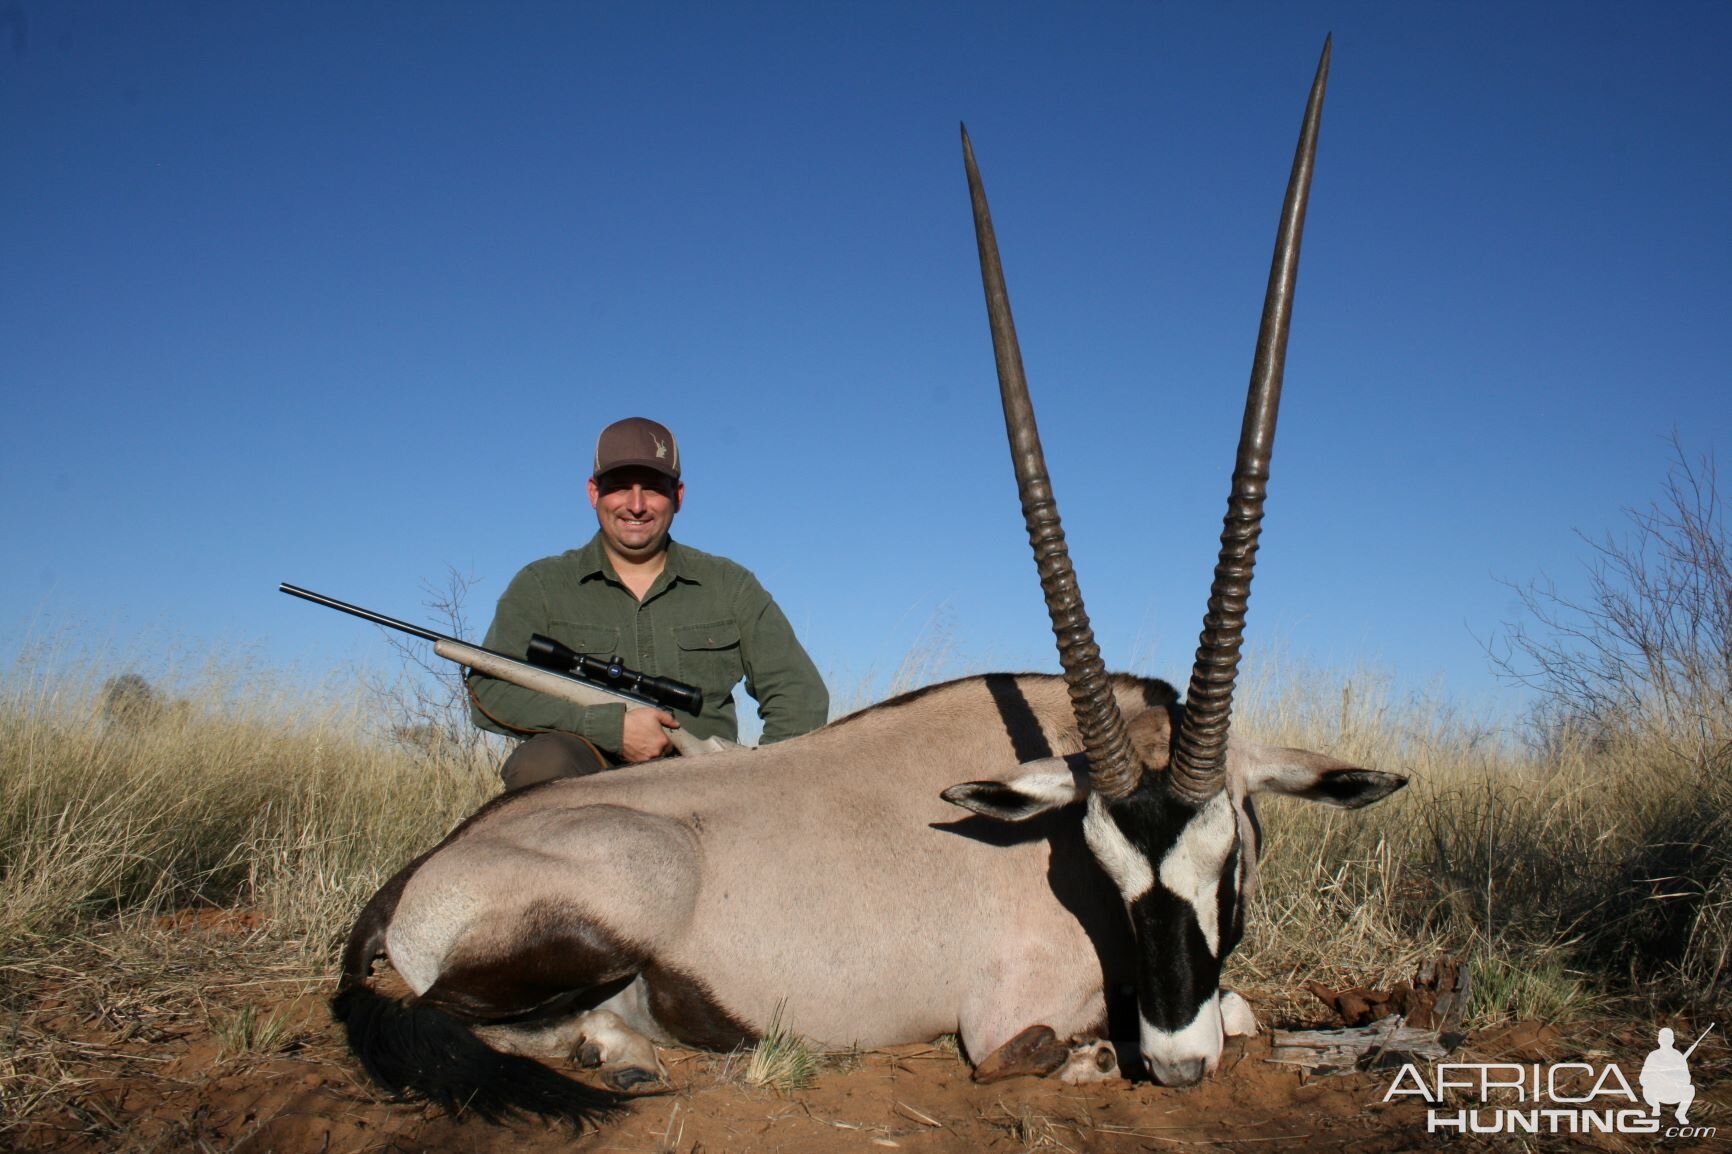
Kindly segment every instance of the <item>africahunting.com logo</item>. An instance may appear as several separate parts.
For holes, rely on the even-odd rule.
[[[1634,1088],[1617,1063],[1566,1062],[1547,1065],[1511,1063],[1436,1063],[1429,1082],[1414,1063],[1403,1064],[1384,1096],[1384,1103],[1415,1095],[1428,1103],[1427,1132],[1490,1134],[1560,1134],[1595,1133],[1650,1134],[1667,1138],[1714,1137],[1717,1128],[1690,1124],[1687,1112],[1696,1095],[1687,1060],[1715,1025],[1711,1025],[1684,1051],[1677,1050],[1672,1029],[1659,1029],[1656,1048],[1644,1060]]]

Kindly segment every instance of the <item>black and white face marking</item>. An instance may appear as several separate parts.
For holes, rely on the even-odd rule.
[[[1223,1043],[1218,984],[1223,960],[1241,937],[1239,811],[1225,789],[1197,810],[1169,796],[1158,775],[1147,774],[1131,796],[1113,804],[1091,794],[1084,823],[1086,841],[1126,903],[1139,953],[1137,984],[1142,1053],[1154,1076],[1164,1085],[1190,1085],[1215,1068]]]
[[[1089,793],[1086,760],[1049,757],[1024,763],[1006,779],[963,782],[942,792],[948,802],[999,821],[1024,821],[1088,797],[1083,829],[1091,852],[1122,895],[1136,939],[1141,1048],[1156,1078],[1168,1086],[1193,1084],[1217,1065],[1225,1027],[1251,1033],[1256,1023],[1242,999],[1221,996],[1218,985],[1222,964],[1243,936],[1244,904],[1254,888],[1261,835],[1251,793],[1264,789],[1350,809],[1369,804],[1403,787],[1404,777],[1363,769],[1311,752],[1240,743],[1230,747],[1226,787],[1198,810],[1171,798],[1160,773],[1146,773],[1130,797],[1111,804]]]

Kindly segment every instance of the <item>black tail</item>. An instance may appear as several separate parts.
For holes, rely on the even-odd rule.
[[[333,1013],[345,1028],[349,1045],[373,1080],[396,1095],[425,1098],[455,1115],[470,1111],[492,1122],[523,1113],[567,1121],[578,1127],[595,1126],[622,1113],[624,1097],[578,1083],[530,1058],[498,1052],[485,1045],[463,1021],[444,1011],[420,1002],[400,1002],[379,993],[362,982],[346,985],[331,1001]]]

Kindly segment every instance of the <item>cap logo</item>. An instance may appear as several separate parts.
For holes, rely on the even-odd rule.
[[[597,440],[593,476],[627,466],[642,466],[664,474],[677,481],[680,473],[680,453],[677,440],[667,428],[646,418],[635,417],[617,421],[603,429]]]

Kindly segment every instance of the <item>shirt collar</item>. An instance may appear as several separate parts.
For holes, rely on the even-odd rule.
[[[583,581],[595,577],[601,577],[618,584],[618,576],[606,554],[599,531],[588,542],[574,552],[574,559],[577,566],[579,580]]]
[[[680,543],[670,537],[668,544],[666,561],[663,575],[673,580],[696,584],[701,584],[699,576],[694,570],[689,553]]]
[[[603,545],[599,530],[591,540],[575,552],[579,581],[599,577],[617,585],[622,583]],[[651,588],[651,595],[676,581],[697,584],[703,583],[692,565],[689,553],[680,543],[669,537],[663,571]]]

